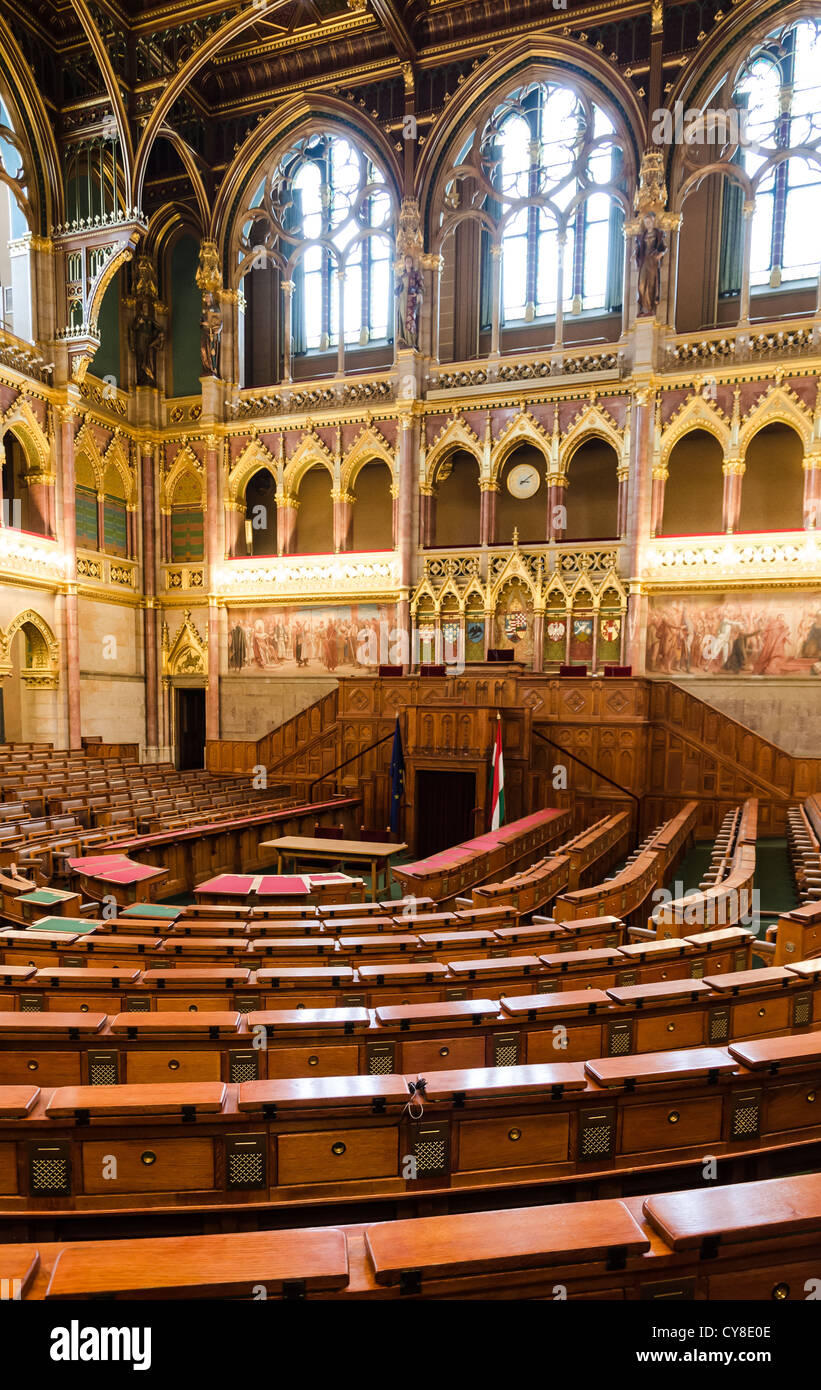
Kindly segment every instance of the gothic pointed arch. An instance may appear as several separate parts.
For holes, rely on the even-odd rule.
[[[203,464],[194,452],[190,445],[186,442],[177,453],[172,463],[163,474],[160,486],[160,505],[163,510],[171,508],[173,496],[180,480],[185,474],[198,478],[204,508],[205,502]]]
[[[618,458],[622,457],[624,436],[611,416],[599,406],[591,404],[575,419],[571,427],[563,437],[560,446],[560,471],[568,477],[573,456],[581,445],[594,438],[603,439],[612,446]]]
[[[789,388],[780,384],[770,386],[744,419],[739,435],[739,452],[743,454],[754,436],[764,427],[777,422],[791,427],[801,437],[805,452],[809,451],[813,436],[813,421],[812,414]]]
[[[371,425],[367,425],[362,429],[344,457],[342,465],[340,484],[343,491],[350,492],[361,469],[369,463],[376,461],[383,463],[389,468],[392,482],[395,481],[395,454],[382,434]]]
[[[512,452],[523,444],[529,444],[543,455],[546,465],[550,458],[550,441],[545,431],[528,412],[523,411],[512,419],[496,441],[491,451],[490,476],[494,481],[498,481],[506,459]]]
[[[454,451],[459,450],[471,455],[476,461],[478,470],[481,471],[483,458],[481,445],[476,433],[460,418],[453,418],[441,429],[435,438],[426,449],[424,474],[426,485],[433,487],[435,483],[440,464]]]
[[[703,429],[717,440],[726,455],[730,446],[731,432],[723,413],[699,395],[689,398],[670,419],[661,436],[660,457],[660,465],[665,469],[668,465],[671,452],[677,443],[688,433],[697,429]]]
[[[184,610],[183,619],[173,639],[171,639],[167,624],[163,624],[162,639],[162,673],[164,677],[199,675],[207,676],[208,668],[208,633],[201,634],[191,616],[190,610]]]
[[[303,435],[297,448],[288,460],[284,471],[283,484],[286,493],[292,495],[297,494],[303,479],[310,469],[317,466],[327,469],[333,482],[334,474],[334,460],[328,448],[315,433]]]
[[[26,609],[16,615],[5,630],[0,627],[0,678],[12,674],[11,645],[18,631],[23,631],[26,641],[25,665],[22,670],[23,683],[30,686],[57,687],[59,680],[60,645],[51,627],[36,610]]]
[[[30,471],[46,475],[53,475],[54,470],[48,438],[44,432],[30,402],[24,394],[16,398],[5,413],[0,416],[0,435],[10,429],[19,440],[26,455]]]

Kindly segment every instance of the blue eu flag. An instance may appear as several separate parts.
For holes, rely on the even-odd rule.
[[[395,834],[399,834],[399,821],[401,800],[404,794],[405,776],[405,763],[398,715],[396,720],[390,769],[391,783],[390,831]]]

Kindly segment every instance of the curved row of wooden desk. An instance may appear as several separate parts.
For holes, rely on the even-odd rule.
[[[193,996],[201,989],[204,1003],[215,991],[244,1012],[284,1000],[295,1007],[413,1002],[442,998],[468,998],[491,985],[505,994],[632,985],[641,982],[701,978],[705,975],[749,968],[755,938],[742,927],[720,931],[661,941],[643,939],[628,945],[596,946],[597,934],[550,939],[543,953],[535,940],[486,949],[474,956],[459,953],[459,941],[443,941],[437,951],[412,951],[397,960],[387,948],[344,959],[329,953],[305,954],[293,965],[290,946],[250,958],[213,955],[208,938],[190,940],[203,948],[201,955],[159,956],[99,951],[81,965],[56,942],[21,942],[0,967],[0,1003],[30,1012],[51,1008],[82,1010],[106,995],[106,1010],[137,1009],[145,995],[192,996],[182,1007],[196,1006],[200,1001]]]
[[[710,1047],[544,1064],[355,1077],[46,1088],[26,1084],[0,1087],[0,1226],[8,1239],[18,1219],[24,1230],[60,1228],[73,1215],[127,1214],[137,1209],[176,1214],[192,1209],[320,1205],[388,1201],[398,1211],[406,1198],[446,1196],[528,1188],[584,1182],[588,1193],[606,1181],[611,1192],[640,1181],[652,1187],[652,1173],[744,1158],[747,1173],[806,1167],[821,1140],[821,1035],[805,1034]]]
[[[648,838],[641,849],[618,874],[598,884],[561,894],[556,899],[554,914],[558,920],[574,919],[594,915],[614,914],[625,919],[641,911],[655,889],[661,887],[677,862],[693,842],[700,812],[698,802],[692,801]]]
[[[352,1300],[431,1299],[566,1299],[803,1301],[817,1282],[817,1253],[821,1239],[821,1174],[804,1174],[788,1178],[604,1200],[428,1217],[351,1226],[85,1242],[66,1245],[45,1241],[0,1247],[0,1275],[22,1300],[195,1298]]]
[[[821,959],[796,965],[660,982],[541,993],[510,993],[410,1004],[378,1004],[374,1007],[288,1007],[288,997],[273,996],[273,1005],[241,1014],[224,979],[197,997],[154,987],[138,997],[149,1009],[105,1013],[106,995],[89,991],[82,1010],[54,1009],[54,991],[44,997],[49,1012],[0,1012],[0,1071],[7,1082],[36,1081],[43,1085],[215,1080],[368,1075],[444,1066],[478,1067],[584,1060],[593,1055],[616,1057],[671,1047],[695,1047],[742,1039],[807,1032],[821,1026]]]
[[[517,862],[544,849],[569,832],[572,824],[572,811],[546,808],[463,843],[450,847],[422,860],[394,866],[393,876],[403,887],[405,893],[432,897],[442,904],[471,887],[495,877]]]
[[[631,821],[627,811],[603,819],[558,847],[554,854],[537,861],[521,871],[499,882],[485,883],[472,889],[472,902],[476,907],[506,904],[522,914],[533,912],[549,903],[563,890],[575,890],[597,873],[603,873],[622,856],[630,843]]]

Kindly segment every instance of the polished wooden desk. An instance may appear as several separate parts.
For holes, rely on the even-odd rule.
[[[353,862],[369,862],[371,870],[371,891],[375,894],[378,887],[378,873],[381,865],[385,878],[384,888],[386,892],[390,890],[390,858],[408,848],[405,843],[392,843],[329,839],[297,836],[285,836],[276,840],[262,842],[260,848],[274,850],[277,855],[277,874],[281,873],[284,859],[298,862],[300,858],[323,859],[338,863]]]

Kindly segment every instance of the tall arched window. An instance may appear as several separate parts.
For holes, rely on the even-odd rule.
[[[818,225],[821,210],[821,23],[803,19],[786,30],[773,34],[753,49],[738,75],[733,92],[733,104],[746,115],[743,137],[734,160],[754,182],[755,193],[750,270],[750,286],[772,288],[817,277],[819,269]],[[741,188],[725,193],[721,287],[723,294],[738,294],[743,237]]]
[[[292,284],[291,333],[294,354],[313,354],[328,351],[339,343],[341,308],[343,341],[347,349],[388,341],[393,335],[391,264],[393,253],[393,205],[383,173],[362,148],[338,134],[309,135],[292,146],[257,188],[240,235],[240,256],[253,255],[252,265],[264,265],[267,251],[283,275],[290,275]]]
[[[487,119],[477,142],[475,132],[463,148],[445,192],[445,205],[452,210],[469,205],[484,212],[481,312],[483,326],[490,322],[492,299],[492,245],[502,246],[500,321],[509,326],[555,316],[558,298],[560,237],[565,236],[562,275],[562,308],[573,313],[610,311],[622,307],[624,254],[623,208],[616,194],[624,184],[622,145],[610,115],[579,89],[550,81],[533,82],[509,94]]]
[[[0,165],[6,177],[0,184],[0,324],[18,337],[28,340],[32,339],[29,249],[22,239],[30,229],[23,208],[28,198],[28,183],[22,148],[14,134],[12,118],[4,101],[0,97],[0,125],[4,128],[0,138]]]

